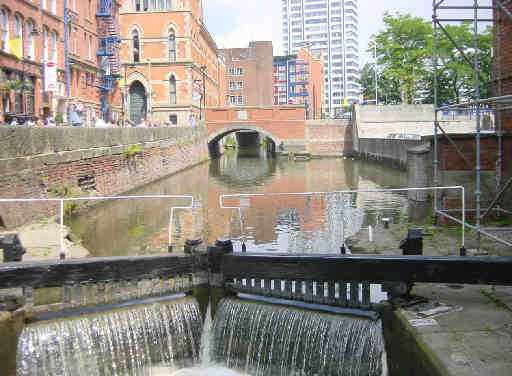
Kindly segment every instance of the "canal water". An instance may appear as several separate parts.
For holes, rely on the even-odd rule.
[[[174,209],[171,223],[170,216],[172,207],[188,206],[191,201],[183,199],[154,199],[109,201],[71,219],[68,224],[94,257],[150,254],[167,252],[169,241],[169,227],[172,233],[171,242],[174,250],[181,250],[186,239],[199,238],[209,244],[222,237],[232,238],[237,252],[245,242],[248,252],[316,252],[320,253],[337,252],[341,244],[341,239],[377,223],[384,216],[397,220],[407,216],[407,196],[399,193],[360,193],[340,194],[331,192],[347,190],[406,187],[406,173],[373,163],[345,158],[332,158],[295,161],[287,158],[270,156],[256,149],[226,152],[220,159],[209,161],[128,193],[132,195],[192,195],[196,199],[192,209]],[[229,194],[241,194],[245,196],[220,197]]]

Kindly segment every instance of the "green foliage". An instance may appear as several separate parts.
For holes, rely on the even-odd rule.
[[[55,123],[59,124],[63,122],[63,117],[62,113],[57,113],[55,116]]]
[[[226,138],[225,143],[224,142],[225,147],[234,147],[236,146],[236,142],[234,136],[230,135],[229,134]]]
[[[123,151],[123,153],[126,158],[130,158],[134,157],[139,154],[142,153],[142,148],[138,145],[129,145],[131,146],[127,146]]]
[[[512,311],[512,309],[500,298],[496,295],[496,291],[495,286],[492,286],[490,290],[488,290],[482,289],[481,291],[482,295],[486,296],[497,308],[504,309],[510,311]]]
[[[379,92],[379,102],[388,104],[421,102],[426,103],[434,103],[434,54],[433,29],[430,21],[407,14],[396,14],[384,13],[384,29],[372,37],[367,51],[373,55],[376,46]],[[437,37],[438,95],[438,104],[458,103],[471,99],[474,95],[475,78],[472,63],[475,57],[473,28],[471,24],[464,23],[456,25],[446,25],[445,29],[460,49],[457,49],[442,30],[438,30]],[[492,29],[489,27],[478,34],[478,55],[481,73],[478,78],[481,85],[481,97],[491,97],[491,71]],[[365,65],[361,72],[361,83],[364,97],[375,98],[375,67],[373,63]],[[469,62],[465,60],[460,51],[464,52]]]

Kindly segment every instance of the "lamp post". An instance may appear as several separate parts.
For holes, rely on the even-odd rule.
[[[66,113],[68,125],[71,125],[71,118],[69,102],[70,98],[70,75],[69,52],[69,23],[71,20],[71,15],[69,10],[67,6],[67,1],[69,0],[64,0],[64,18],[65,40],[65,71],[66,93],[66,102],[65,100]]]
[[[201,99],[203,102],[204,100],[204,108],[206,107],[206,103],[205,86],[205,72],[207,67],[206,66],[202,66],[200,67],[203,78],[203,94]],[[201,100],[200,102],[200,120],[202,120],[202,113]]]
[[[150,60],[149,58],[145,60],[148,62],[149,74],[149,96],[148,101],[149,115],[149,119],[152,123],[152,87],[151,68],[151,58]]]
[[[375,105],[378,105],[378,86],[377,67],[377,59],[376,42],[374,45],[374,59],[375,65],[374,69],[375,77]]]

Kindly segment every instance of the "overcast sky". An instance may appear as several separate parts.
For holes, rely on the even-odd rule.
[[[250,40],[273,40],[274,55],[281,54],[281,0],[203,0],[206,26],[215,39],[219,47],[224,48],[247,47]],[[361,61],[362,65],[370,58],[365,52],[371,35],[383,28],[382,19],[385,11],[407,13],[430,20],[432,16],[432,0],[358,0]]]

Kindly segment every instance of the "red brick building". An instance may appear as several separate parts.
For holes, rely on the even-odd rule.
[[[218,52],[225,58],[227,70],[225,80],[227,83],[227,105],[236,106],[246,105],[251,106],[269,106],[273,105],[272,88],[273,58],[273,47],[271,41],[254,41],[249,43],[249,48],[239,48],[223,49]]]
[[[11,0],[0,3],[0,66],[1,70],[0,83],[2,99],[0,107],[3,115],[8,119],[15,117],[22,119],[32,116],[62,115],[63,120],[67,122],[66,105],[65,49],[64,10],[64,0]],[[101,31],[100,24],[105,21],[105,17],[96,17],[101,5],[101,0],[67,0],[70,16],[69,32],[70,92],[70,112],[75,123],[90,126],[94,117],[102,116],[100,91],[95,87],[87,84],[99,84],[102,70],[101,66],[105,67],[105,57],[97,55],[100,45]],[[43,61],[55,61],[57,68],[57,86],[54,92],[43,90]],[[121,98],[114,82],[113,87],[106,96],[105,111],[115,119],[121,112]],[[21,40],[21,60],[16,57],[11,40]],[[117,23],[118,5],[114,0],[111,11],[113,20]],[[114,60],[109,56],[108,63]]]
[[[203,8],[200,0],[164,1],[134,0],[125,0],[122,5],[120,15],[122,41],[121,56],[123,69],[122,74],[127,79],[123,89],[126,95],[125,108],[126,118],[136,123],[142,118],[158,123],[168,122],[180,126],[192,125],[191,118],[199,119],[204,117],[204,106],[219,106],[225,104],[225,66],[223,60],[217,55],[217,45],[203,23]]]
[[[296,104],[305,105],[307,110],[306,115],[308,119],[319,119],[322,115],[322,105],[324,101],[324,78],[322,54],[313,54],[310,47],[302,48],[296,55],[280,56],[274,57],[273,78],[273,105]]]

